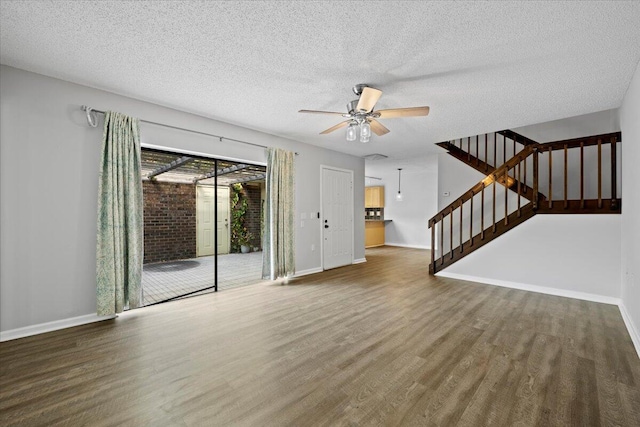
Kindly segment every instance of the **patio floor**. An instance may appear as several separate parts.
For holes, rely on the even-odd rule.
[[[147,264],[143,266],[142,278],[144,306],[199,290],[214,285],[214,256],[207,256],[198,258],[160,263]],[[252,252],[245,254],[227,254],[218,256],[218,291],[257,283],[261,281],[262,261],[262,252]],[[201,292],[214,292],[213,289]]]

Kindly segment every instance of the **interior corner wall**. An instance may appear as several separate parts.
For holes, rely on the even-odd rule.
[[[637,184],[640,180],[640,118],[640,64],[639,64],[625,96],[619,112],[623,143],[625,148],[624,155],[622,159],[622,200],[621,233],[622,304],[629,323],[631,323],[630,332],[635,335],[633,340],[640,355],[640,211],[640,191]]]
[[[447,268],[443,270],[443,275],[451,275],[481,282],[549,291],[577,297],[581,292],[586,299],[599,299],[610,302],[621,297],[620,251],[621,215],[538,215]],[[544,142],[618,131],[617,110],[606,111],[519,128],[513,130],[540,142]],[[483,179],[484,175],[447,154],[440,154],[439,159],[438,205],[440,210]],[[632,142],[623,134],[624,155]],[[629,178],[622,177],[623,207],[626,203],[624,194],[625,184]],[[449,191],[449,198],[443,195]]]
[[[87,105],[102,110],[114,110],[147,120],[298,152],[295,162],[295,214],[320,211],[320,165],[326,165],[354,171],[354,212],[364,212],[364,159],[149,103],[127,97],[6,66],[0,65],[0,260],[0,333],[46,323],[95,314],[95,260],[97,193],[102,134],[102,116],[98,128],[89,127],[81,105]],[[145,146],[263,164],[266,160],[265,149],[147,124],[141,124],[141,139]],[[302,228],[296,225],[296,271],[321,268],[321,225],[317,218]],[[354,259],[364,258],[364,215],[354,217]]]
[[[431,243],[430,232],[428,228],[428,220],[437,213],[437,196],[438,168],[437,155],[429,155],[413,161],[408,165],[398,165],[392,161],[376,162],[365,167],[367,176],[374,176],[382,179],[366,179],[366,186],[376,186],[380,185],[385,187],[385,202],[384,213],[385,219],[392,219],[385,226],[385,244],[389,245],[425,249],[430,249]],[[397,201],[396,196],[398,189],[398,167],[402,167],[401,186],[403,201]]]

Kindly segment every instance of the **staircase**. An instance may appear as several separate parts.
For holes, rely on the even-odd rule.
[[[443,148],[452,156],[487,176],[439,212],[428,221],[431,232],[431,251],[430,274],[435,274],[537,214],[620,214],[621,201],[617,196],[617,155],[616,144],[622,140],[620,132],[552,142],[541,144],[510,130],[438,143]]]

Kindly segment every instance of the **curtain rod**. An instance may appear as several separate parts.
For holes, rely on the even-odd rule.
[[[250,142],[235,139],[199,131],[175,126],[162,123],[139,119],[139,121],[145,123],[164,127],[188,132],[212,137],[219,139],[221,143],[224,138],[224,140],[236,142],[257,147],[265,148],[269,148],[267,146]],[[91,115],[92,112],[101,114],[105,115],[105,111],[94,109],[83,104],[82,110],[86,112],[89,125],[93,127],[98,126],[94,119]],[[300,153],[295,152],[295,156]]]

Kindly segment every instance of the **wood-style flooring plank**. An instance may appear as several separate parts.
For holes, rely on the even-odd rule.
[[[268,282],[129,311],[113,320],[0,343],[0,425],[183,426],[218,425],[249,426],[308,426],[430,425],[491,426],[640,425],[640,363],[617,307],[428,275],[429,251],[384,247],[367,250],[367,262],[282,282]]]

